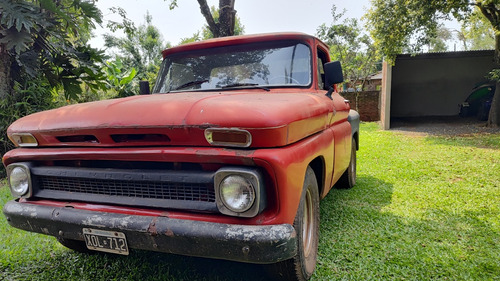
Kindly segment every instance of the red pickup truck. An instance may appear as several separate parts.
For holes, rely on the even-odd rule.
[[[10,225],[20,229],[55,236],[62,245],[77,251],[93,250],[128,255],[130,248],[270,265],[280,278],[288,280],[308,280],[315,269],[319,234],[319,200],[324,198],[332,187],[351,188],[356,182],[356,151],[359,145],[359,114],[351,109],[349,103],[337,93],[336,84],[343,81],[340,62],[330,62],[329,47],[315,37],[298,33],[281,33],[221,38],[188,44],[167,49],[152,94],[73,105],[34,114],[17,120],[8,128],[8,135],[17,147],[3,156],[11,192],[16,199],[5,204],[3,211]]]

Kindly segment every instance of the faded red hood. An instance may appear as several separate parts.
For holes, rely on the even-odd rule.
[[[326,128],[332,109],[323,95],[300,93],[225,92],[223,93],[176,93],[139,96],[73,105],[30,115],[18,120],[9,127],[8,134],[17,133],[33,133],[41,146],[86,146],[157,145],[208,146],[202,131],[209,127],[232,128],[246,129],[252,134],[253,142],[251,147],[270,147],[286,145]],[[136,134],[165,135],[169,138],[161,139],[152,138],[135,143],[130,140],[121,144],[112,139],[110,135],[138,135]]]

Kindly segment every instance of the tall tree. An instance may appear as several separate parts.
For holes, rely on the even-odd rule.
[[[450,30],[449,30],[443,25],[439,25],[437,29],[435,34],[432,34],[432,37],[429,38],[429,45],[428,43],[429,48],[429,52],[444,52],[448,50],[447,43],[448,40],[452,39],[452,35]]]
[[[463,35],[464,43],[466,46],[466,50],[476,50],[495,49],[495,34],[491,24],[483,15],[481,11],[476,7],[473,12],[466,21],[462,21],[462,25],[461,32]]]
[[[208,28],[213,35],[214,38],[222,37],[231,36],[235,35],[236,11],[234,8],[235,0],[219,0],[219,4],[218,13],[219,16],[217,21],[212,13],[210,8],[208,5],[206,0],[197,0],[200,6],[200,10],[202,14],[206,20]],[[178,6],[177,0],[170,0],[170,10]]]
[[[109,34],[104,34],[105,42],[105,46],[117,51],[115,55],[115,60],[120,60],[114,65],[119,65],[130,71],[134,68],[137,72],[137,78],[141,80],[149,80],[152,84],[157,72],[158,72],[162,57],[161,52],[166,48],[170,47],[170,43],[165,43],[161,34],[157,27],[152,25],[152,17],[148,12],[145,16],[145,22],[137,27],[133,22],[128,19],[124,10],[120,8],[112,8],[112,11],[118,13],[122,18],[122,22],[111,22],[108,26],[111,30],[122,29],[125,33],[125,37],[119,37]]]
[[[322,24],[317,31],[317,36],[330,46],[330,52],[333,60],[341,61],[344,74],[347,82],[353,85],[361,84],[362,88],[368,76],[377,71],[377,64],[379,60],[376,55],[375,49],[371,40],[368,35],[363,33],[363,29],[359,24],[357,19],[353,18],[345,18],[346,9],[338,13],[337,8],[334,4],[332,10],[333,23],[329,26]]]
[[[500,2],[497,0],[436,0],[430,1],[408,0],[371,0],[372,6],[367,13],[368,25],[371,29],[371,33],[378,50],[384,55],[386,60],[390,62],[394,62],[395,56],[403,50],[406,46],[413,45],[418,49],[429,43],[430,34],[435,34],[440,20],[450,19],[453,17],[459,20],[466,20],[477,7],[492,26],[495,34],[495,51],[494,60],[500,68]],[[500,126],[500,83],[497,82],[496,90],[489,115],[488,122],[488,126]]]

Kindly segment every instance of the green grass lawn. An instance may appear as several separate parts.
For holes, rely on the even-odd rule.
[[[389,131],[379,131],[376,123],[366,123],[361,125],[360,149],[358,153],[358,179],[356,187],[350,190],[333,190],[321,203],[321,228],[318,265],[312,280],[500,280],[500,134],[489,134],[458,136],[415,136]],[[264,280],[262,268],[238,263],[136,251],[129,257],[97,254],[93,255],[77,254],[60,246],[54,238],[13,229],[8,226],[4,217],[0,215],[0,280],[255,280]],[[0,188],[0,205],[11,199],[7,188]]]

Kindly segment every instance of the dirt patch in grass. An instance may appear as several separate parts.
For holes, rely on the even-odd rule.
[[[479,121],[475,118],[463,118],[456,116],[452,116],[450,117],[423,117],[401,118],[395,118],[391,119],[391,131],[404,133],[409,135],[422,136],[426,136],[430,135],[437,136],[461,136],[465,137],[472,136],[479,134],[495,134],[500,133],[500,128],[494,128],[486,127],[486,121]]]

